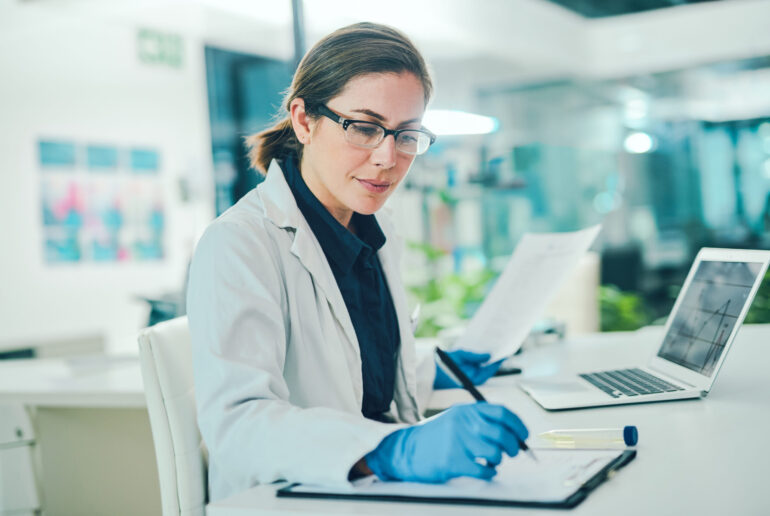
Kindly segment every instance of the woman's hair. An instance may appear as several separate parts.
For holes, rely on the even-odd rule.
[[[312,107],[326,104],[331,99],[340,94],[351,79],[367,74],[408,72],[414,74],[422,83],[426,106],[432,93],[432,83],[426,63],[412,42],[401,32],[389,26],[364,22],[341,28],[323,38],[306,53],[295,72],[292,83],[285,94],[282,107],[288,112],[292,101],[297,98],[303,98],[308,116],[319,118],[312,111]],[[289,115],[272,127],[246,138],[250,163],[257,170],[266,173],[272,159],[277,158],[288,151],[293,151],[301,156],[302,146],[297,141]]]

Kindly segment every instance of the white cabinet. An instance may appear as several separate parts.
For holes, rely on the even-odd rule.
[[[0,404],[0,449],[14,443],[26,443],[34,440],[34,434],[31,422],[25,409],[22,405],[10,404]]]
[[[33,451],[34,435],[31,423],[24,408],[20,405],[0,405],[0,515],[11,514],[15,516],[28,513],[33,514],[39,507],[36,480],[33,467]]]
[[[0,449],[0,515],[6,512],[38,509],[39,505],[34,473],[32,466],[32,446],[24,445],[10,448]]]

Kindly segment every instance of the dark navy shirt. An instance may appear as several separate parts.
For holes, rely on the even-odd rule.
[[[330,266],[347,308],[358,340],[362,361],[363,394],[362,413],[367,418],[384,421],[383,414],[388,411],[393,398],[397,356],[400,343],[399,328],[395,310],[382,268],[376,253],[387,240],[374,216],[353,213],[351,222],[356,234],[350,231],[337,221],[308,188],[298,169],[296,155],[285,156],[281,164],[285,177],[299,208],[319,242]]]

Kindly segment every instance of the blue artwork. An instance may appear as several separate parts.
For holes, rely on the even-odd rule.
[[[118,148],[110,146],[88,145],[86,148],[86,156],[87,166],[90,171],[105,172],[117,172],[118,166]]]
[[[153,149],[122,148],[112,145],[83,144],[58,141],[40,140],[38,144],[40,169],[49,172],[56,169],[56,174],[48,173],[41,175],[41,190],[44,254],[46,263],[99,262],[122,262],[159,260],[164,257],[165,212],[163,206],[163,191],[160,176],[160,153]]]
[[[132,172],[137,173],[157,173],[159,169],[160,160],[158,152],[154,150],[142,149],[131,149],[130,154],[130,167]]]
[[[67,168],[74,168],[76,161],[76,151],[75,144],[70,142],[44,141],[40,140],[38,145],[39,151],[39,160],[41,168],[45,169],[62,167]]]

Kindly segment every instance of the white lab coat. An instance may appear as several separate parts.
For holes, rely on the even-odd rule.
[[[252,486],[281,479],[306,483],[345,484],[351,467],[398,426],[367,420],[362,415],[363,382],[359,345],[345,303],[320,245],[301,213],[279,166],[274,160],[264,181],[209,226],[197,246],[191,266],[187,302],[192,341],[195,388],[199,428],[209,451],[209,489],[211,501],[221,499]],[[378,213],[377,218],[388,240],[378,252],[400,325],[400,348],[391,414],[400,423],[415,423],[421,418],[418,397],[418,366],[405,293],[399,275],[399,242],[386,218]],[[428,356],[419,367],[422,399],[429,393],[436,370]]]

